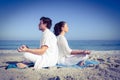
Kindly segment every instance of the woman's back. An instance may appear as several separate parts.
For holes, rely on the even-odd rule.
[[[65,37],[61,35],[57,36],[57,41],[59,53],[59,57],[64,57],[70,55],[72,50],[70,49],[67,41]]]

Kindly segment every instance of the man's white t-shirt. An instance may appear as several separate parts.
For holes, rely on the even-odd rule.
[[[35,66],[37,68],[47,67],[51,66],[55,66],[58,60],[58,49],[56,36],[48,29],[46,29],[43,33],[41,40],[41,41],[40,45],[41,43],[40,47],[46,45],[44,46],[48,46],[48,48],[44,54],[39,56],[42,56],[36,61]]]

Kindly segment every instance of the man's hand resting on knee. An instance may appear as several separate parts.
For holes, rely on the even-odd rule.
[[[18,47],[18,52],[27,52],[28,51],[28,47],[26,45],[22,45],[19,49]]]

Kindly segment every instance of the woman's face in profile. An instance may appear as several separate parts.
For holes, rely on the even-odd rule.
[[[63,29],[64,32],[68,32],[68,27],[67,23],[65,23]]]

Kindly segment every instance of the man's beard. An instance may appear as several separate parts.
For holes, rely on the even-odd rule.
[[[41,31],[43,31],[43,29],[41,28],[38,29]]]

